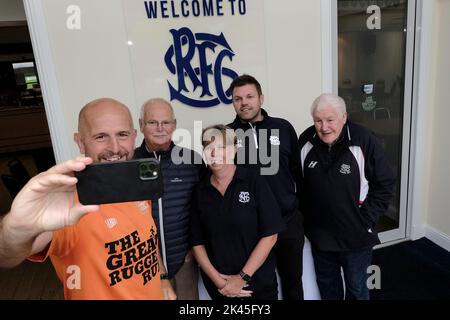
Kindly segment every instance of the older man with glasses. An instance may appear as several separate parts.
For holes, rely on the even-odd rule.
[[[144,136],[141,146],[136,149],[134,158],[155,158],[160,161],[164,184],[164,195],[158,202],[153,202],[153,216],[158,227],[160,249],[167,272],[168,273],[161,276],[170,280],[178,298],[184,300],[198,300],[198,291],[197,287],[198,277],[198,271],[197,264],[189,250],[188,236],[190,203],[192,190],[197,183],[202,170],[202,159],[200,155],[189,149],[176,146],[172,140],[172,135],[176,128],[176,121],[173,109],[169,102],[161,98],[153,98],[143,104],[139,121],[140,129]]]

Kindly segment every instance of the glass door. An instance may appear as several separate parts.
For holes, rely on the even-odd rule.
[[[414,46],[415,0],[354,1],[338,0],[338,94],[345,99],[350,120],[370,128],[379,138],[397,178],[397,185],[395,195],[385,215],[381,218],[377,227],[382,242],[394,241],[406,237],[406,212],[409,154],[410,124],[413,56]]]

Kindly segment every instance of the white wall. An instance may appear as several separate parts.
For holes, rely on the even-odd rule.
[[[95,98],[103,96],[113,97],[127,104],[135,115],[136,127],[138,116],[139,106],[143,101],[136,101],[130,57],[127,44],[127,37],[121,0],[42,0],[59,88],[61,103],[60,109],[62,114],[67,137],[71,137],[76,130],[77,115],[81,107],[87,102]],[[308,110],[313,99],[321,93],[321,51],[320,2],[305,0],[282,0],[276,1],[264,0],[266,29],[260,31],[266,33],[267,81],[263,88],[266,99],[265,107],[271,115],[289,119],[299,133],[312,123]],[[73,3],[82,7],[81,30],[74,31],[66,29],[66,8]],[[230,122],[234,117],[234,109],[230,106],[229,110],[209,110],[202,113],[207,117],[206,122]],[[183,127],[183,118],[191,118],[187,115],[193,108],[176,108],[178,122]],[[66,138],[74,156],[79,153],[71,140]],[[138,144],[142,137],[138,136]],[[184,127],[193,127],[188,124]]]
[[[450,203],[449,196],[450,174],[450,143],[448,129],[448,125],[450,117],[450,93],[449,89],[450,77],[450,62],[448,58],[450,55],[450,0],[438,0],[436,3],[434,31],[434,41],[432,59],[433,63],[432,74],[433,82],[434,86],[431,92],[430,110],[432,113],[432,139],[430,142],[431,147],[429,196],[426,233],[429,238],[450,250]]]
[[[126,33],[122,10],[122,2],[118,0],[76,0],[42,0],[48,30],[48,34],[58,82],[61,102],[60,110],[65,121],[66,135],[70,139],[77,128],[78,113],[82,106],[93,99],[101,97],[111,97],[123,102],[129,106],[135,117],[135,127],[137,124],[138,112],[134,95],[133,81],[129,57]],[[69,30],[66,26],[66,21],[69,16],[66,12],[68,5],[76,4],[81,7],[81,30]],[[65,142],[71,146],[72,156],[79,154],[78,149],[73,142],[69,140]]]
[[[0,22],[7,21],[25,21],[26,19],[22,0],[2,0],[0,4]]]
[[[311,125],[312,121],[309,111],[313,100],[322,93],[322,55],[321,48],[322,42],[320,1],[302,0],[265,0],[266,24],[266,38],[268,61],[268,87],[266,91],[267,108],[272,115],[288,119],[294,126],[298,134]]]

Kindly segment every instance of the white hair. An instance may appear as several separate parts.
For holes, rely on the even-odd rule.
[[[162,98],[156,97],[158,98],[153,98],[146,101],[142,106],[140,112],[140,119],[144,119],[145,111],[146,108],[151,106],[151,105],[159,103],[161,104],[165,104],[169,107],[172,117],[172,119],[175,119],[175,116],[173,108],[171,104],[166,100]]]
[[[326,107],[332,107],[341,114],[344,115],[346,112],[346,104],[344,100],[345,99],[343,99],[337,95],[333,94],[325,93],[316,98],[313,102],[311,106],[311,115],[314,115],[315,112],[320,110]]]

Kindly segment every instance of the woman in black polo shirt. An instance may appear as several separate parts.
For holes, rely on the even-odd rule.
[[[204,285],[212,299],[241,298],[250,297],[254,299],[277,299],[277,283],[275,271],[275,259],[271,251],[277,239],[277,233],[285,228],[277,202],[267,183],[257,170],[236,166],[234,160],[236,153],[236,137],[233,130],[223,125],[217,125],[203,129],[202,140],[206,160],[211,171],[198,185],[193,195],[191,222],[191,242],[194,254],[200,266]]]

